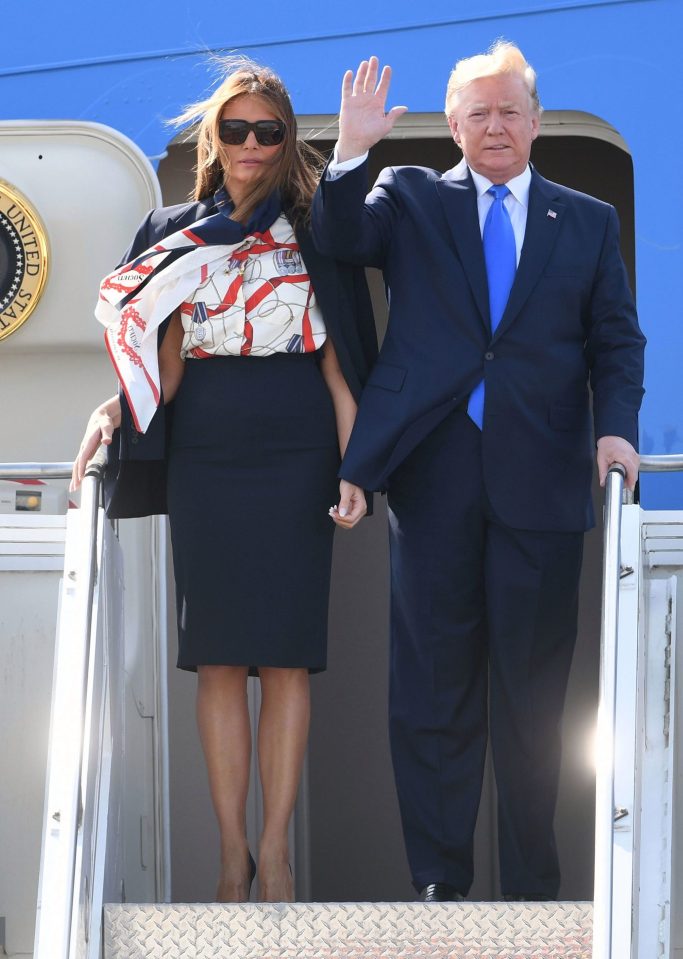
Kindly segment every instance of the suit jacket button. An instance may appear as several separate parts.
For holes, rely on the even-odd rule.
[[[484,354],[484,359],[488,361],[493,360],[494,356],[494,353],[489,351]]]

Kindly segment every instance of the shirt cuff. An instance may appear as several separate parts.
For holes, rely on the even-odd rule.
[[[345,173],[357,168],[368,158],[368,151],[361,156],[352,158],[344,161],[338,161],[337,156],[337,147],[335,146],[333,157],[327,168],[326,175],[326,180],[334,180],[341,176]]]

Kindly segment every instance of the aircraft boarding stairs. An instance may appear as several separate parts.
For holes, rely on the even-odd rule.
[[[61,585],[54,671],[34,959],[326,959],[476,959],[655,959],[682,956],[672,938],[672,906],[676,901],[672,802],[677,768],[674,755],[676,636],[683,609],[683,512],[646,512],[631,503],[622,506],[623,478],[618,466],[610,471],[606,488],[596,822],[595,887],[594,903],[319,903],[223,905],[213,904],[129,904],[126,851],[123,842],[126,778],[123,732],[125,671],[120,637],[124,622],[122,553],[115,531],[99,507],[102,465],[94,461],[83,484],[80,510],[68,510],[64,532],[64,572]],[[70,464],[16,464],[0,467],[1,480],[68,475]],[[0,518],[1,540],[20,549],[32,537],[31,524],[18,515]],[[169,898],[166,844],[161,834],[152,868],[156,898]],[[683,457],[644,457],[643,470],[683,470]],[[155,784],[163,808],[166,785]]]

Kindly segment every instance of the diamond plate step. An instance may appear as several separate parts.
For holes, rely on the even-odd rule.
[[[105,959],[591,959],[592,903],[565,903],[374,903],[254,904],[232,905],[207,904],[105,905]]]

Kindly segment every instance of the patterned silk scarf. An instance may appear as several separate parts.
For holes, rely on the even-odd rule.
[[[214,196],[219,211],[167,237],[109,275],[102,281],[95,316],[105,327],[105,343],[130,407],[136,429],[145,433],[160,401],[160,387],[157,346],[157,328],[179,305],[189,300],[207,273],[219,268],[247,238],[259,240],[281,213],[280,195],[274,191],[256,210],[246,225],[230,219],[233,206],[223,188]]]

